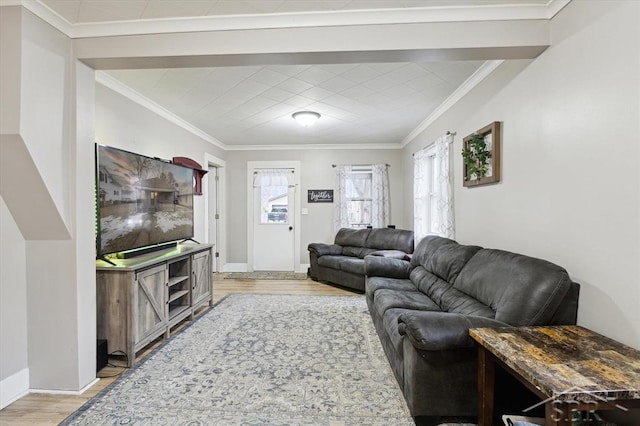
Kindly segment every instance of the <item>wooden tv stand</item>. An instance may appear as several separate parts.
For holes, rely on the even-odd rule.
[[[101,259],[96,261],[97,339],[107,339],[110,354],[120,351],[126,355],[128,366],[134,366],[137,352],[162,335],[169,337],[171,328],[188,318],[193,319],[195,311],[205,303],[212,304],[213,284],[211,267],[212,245],[204,244],[180,244],[174,248],[147,254],[127,259],[110,259],[116,265],[111,265]]]

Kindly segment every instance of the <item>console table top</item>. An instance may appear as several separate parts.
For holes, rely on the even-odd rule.
[[[96,270],[101,271],[113,270],[124,271],[134,271],[148,266],[152,266],[163,260],[169,260],[176,257],[187,255],[210,249],[214,244],[202,244],[182,243],[173,248],[149,253],[125,259],[109,259],[116,265],[112,265],[100,259],[96,259]]]
[[[470,336],[487,350],[530,383],[549,398],[567,401],[620,400],[640,400],[640,351],[579,326],[550,326],[548,327],[529,327],[479,328],[469,330]]]

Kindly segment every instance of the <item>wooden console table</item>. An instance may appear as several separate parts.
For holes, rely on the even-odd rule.
[[[571,411],[640,408],[640,351],[634,349],[579,326],[552,326],[546,327],[534,327],[478,328],[469,331],[471,337],[477,342],[478,354],[479,426],[491,426],[493,418],[494,374],[495,365],[499,365],[540,397],[545,407],[545,425],[571,425]]]
[[[211,307],[213,294],[211,265],[212,245],[204,244],[181,244],[174,248],[142,255],[128,259],[113,260],[115,266],[100,260],[96,260],[97,337],[108,341],[109,353],[122,352],[127,356],[128,367],[134,365],[136,353],[160,336],[169,337],[172,328],[187,318],[193,319],[197,309],[206,303]]]

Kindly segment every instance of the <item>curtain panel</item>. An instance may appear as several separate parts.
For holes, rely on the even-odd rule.
[[[416,244],[427,235],[432,234],[455,239],[454,208],[450,162],[450,146],[453,141],[453,135],[449,134],[436,140],[434,144],[414,154],[414,233]]]

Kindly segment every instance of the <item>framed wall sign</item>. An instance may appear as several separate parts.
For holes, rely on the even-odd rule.
[[[308,203],[333,203],[334,199],[334,190],[330,189],[326,189],[320,190],[315,189],[311,190],[311,188],[308,192]]]
[[[500,182],[500,146],[501,140],[500,136],[501,122],[493,122],[463,139],[463,147],[462,151],[463,161],[463,187],[472,187],[487,184]]]

